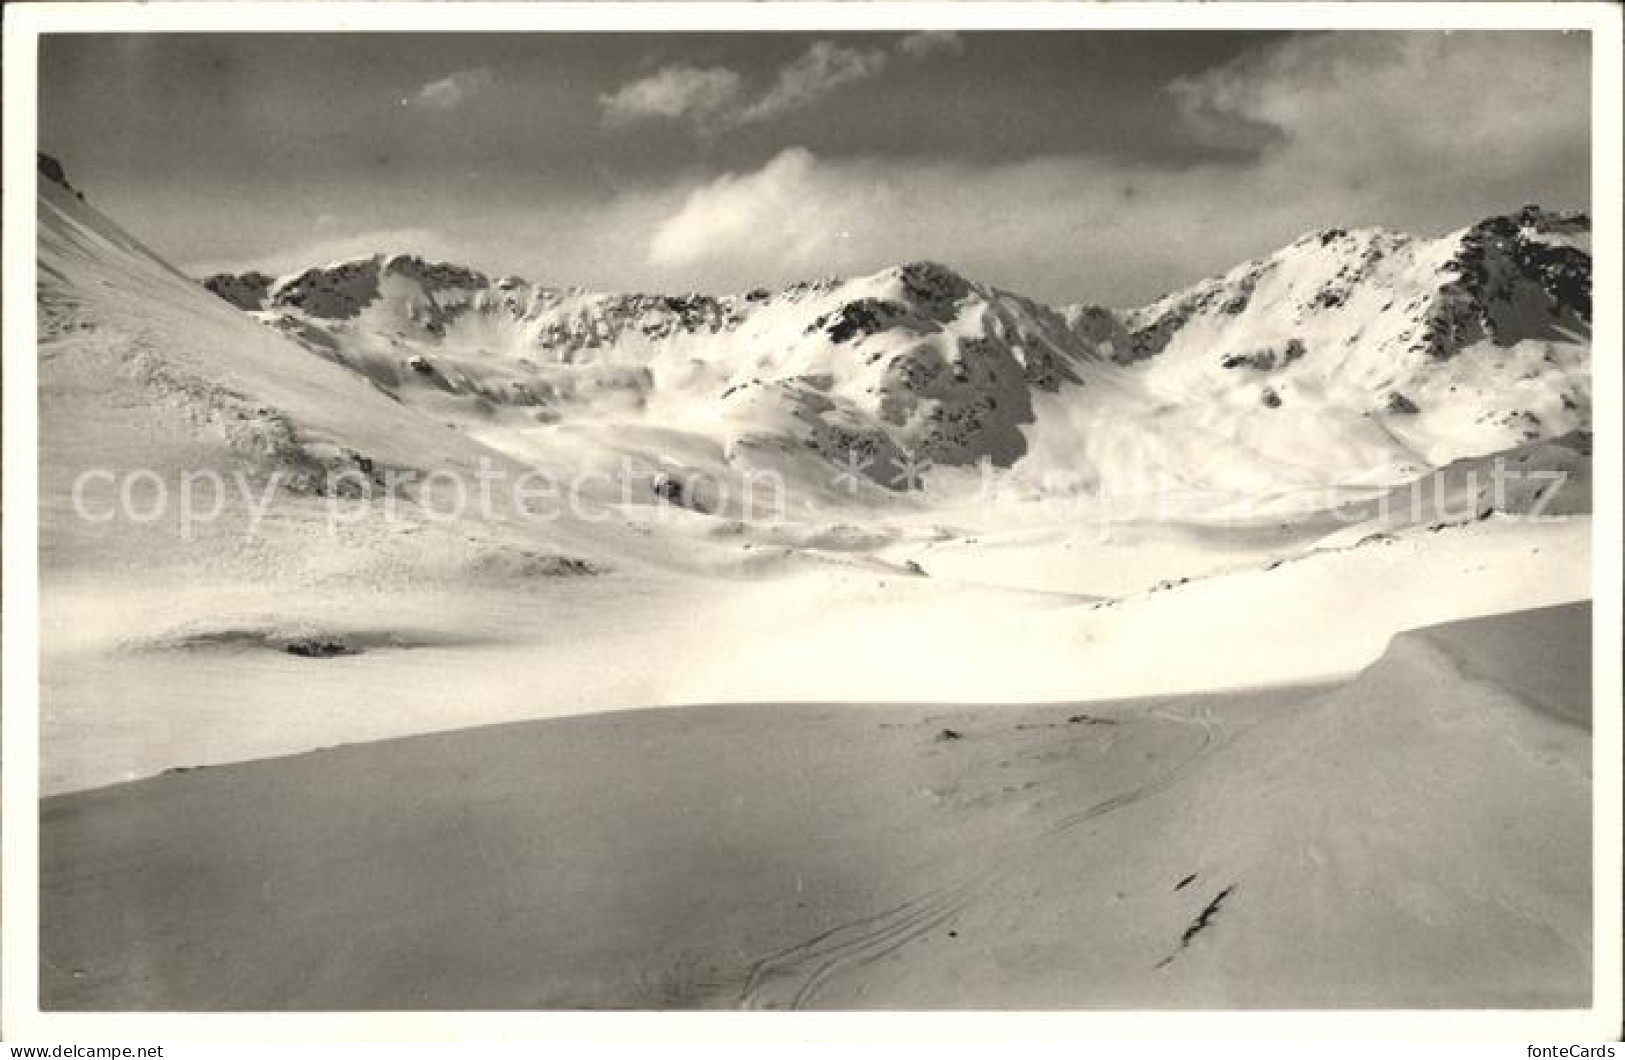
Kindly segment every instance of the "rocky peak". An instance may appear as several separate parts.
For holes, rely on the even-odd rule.
[[[259,311],[266,308],[270,290],[275,281],[271,276],[253,270],[241,274],[221,273],[208,276],[202,282],[206,289],[240,309],[247,311]]]
[[[973,288],[970,282],[947,266],[931,261],[916,261],[899,266],[889,271],[899,284],[906,299],[930,316],[952,315],[952,307],[970,294]]]
[[[1381,355],[1438,362],[1481,340],[1504,346],[1529,338],[1553,338],[1588,331],[1591,316],[1589,220],[1584,213],[1561,213],[1529,205],[1514,213],[1488,218],[1453,236],[1432,241],[1381,228],[1328,228],[1310,232],[1267,258],[1252,261],[1135,310],[1118,313],[1089,306],[1070,307],[1066,318],[1073,333],[1125,366],[1141,363],[1178,347],[1181,357],[1211,354],[1219,368],[1277,371],[1315,357],[1317,346],[1345,350],[1381,346]]]
[[[1487,217],[1460,234],[1456,249],[1444,266],[1445,280],[1431,306],[1413,347],[1438,361],[1451,358],[1464,346],[1483,339],[1505,347],[1527,338],[1554,338],[1561,330],[1588,331],[1591,320],[1591,257],[1588,248],[1590,224],[1586,214],[1549,212],[1531,203],[1514,214]]]
[[[352,318],[377,298],[383,261],[382,254],[310,268],[279,280],[270,291],[270,303],[275,308],[296,308],[313,317],[338,320]]]
[[[429,261],[417,255],[405,254],[395,254],[384,261],[381,272],[385,275],[398,275],[417,281],[427,289],[483,290],[491,286],[489,279],[483,274],[472,269],[444,262]]]
[[[569,362],[583,350],[616,345],[629,336],[655,341],[691,334],[715,334],[736,328],[742,319],[736,299],[692,293],[686,295],[634,294],[575,294],[547,295],[523,315],[534,325],[535,344]]]

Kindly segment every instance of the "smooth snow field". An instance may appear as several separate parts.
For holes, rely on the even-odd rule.
[[[1355,678],[1262,690],[1033,706],[743,705],[613,713],[470,729],[184,772],[45,800],[42,809],[42,988],[45,1007],[210,1010],[484,1008],[1579,1007],[1589,999],[1589,712],[1585,688],[1558,675],[1585,662],[1589,607],[1569,605],[1407,632]]]
[[[51,793],[149,776],[164,770],[284,754],[337,744],[536,717],[696,703],[801,701],[1023,703],[1186,693],[1344,678],[1376,660],[1393,633],[1452,619],[1587,598],[1589,518],[1546,524],[1487,522],[1390,538],[1274,563],[1269,541],[1214,546],[1180,530],[1145,531],[1123,546],[1065,548],[1065,540],[989,542],[980,554],[954,544],[911,549],[926,576],[858,563],[852,556],[772,560],[765,570],[725,577],[603,575],[545,579],[516,590],[487,584],[289,589],[269,596],[261,583],[153,582],[133,575],[52,578],[42,595],[42,786]],[[357,653],[312,659],[285,650],[301,638],[343,643]],[[1028,571],[1039,567],[1062,589],[1035,591]],[[1163,564],[1134,571],[1142,552]]]

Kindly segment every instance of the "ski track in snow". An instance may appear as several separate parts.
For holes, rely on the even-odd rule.
[[[1042,830],[1009,856],[1000,856],[976,873],[912,899],[886,911],[836,925],[803,942],[752,963],[739,1003],[741,1009],[799,1010],[811,1007],[830,983],[896,953],[955,916],[1004,880],[1018,875],[1026,862],[1039,856],[1048,844],[1086,823],[1130,807],[1174,787],[1198,761],[1214,752],[1224,737],[1224,729],[1207,703],[1198,703],[1185,716],[1162,706],[1149,708],[1147,716],[1199,730],[1200,744],[1172,767],[1139,784],[1065,816]]]

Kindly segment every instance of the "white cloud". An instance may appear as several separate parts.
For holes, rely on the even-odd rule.
[[[627,84],[612,94],[600,97],[606,122],[613,125],[622,125],[648,119],[688,119],[699,125],[708,125],[724,114],[736,111],[741,82],[740,74],[725,67],[702,68],[687,66],[668,66],[647,77]]]
[[[1535,199],[1560,207],[1585,206],[1589,197],[1588,43],[1581,34],[1336,34],[1293,38],[1172,89],[1201,133],[1231,143],[1246,136],[1252,159],[1168,169],[1079,155],[990,164],[875,159],[822,159],[800,147],[784,151],[757,170],[723,175],[692,189],[653,232],[644,264],[680,277],[678,286],[728,288],[835,272],[851,274],[922,256],[948,261],[969,274],[1044,298],[1133,304],[1281,246],[1314,227],[1377,225],[1434,235]]]
[[[1535,199],[1560,207],[1584,206],[1589,195],[1588,48],[1584,37],[1489,33],[1423,37],[1345,33],[1289,39],[1175,89],[1192,120],[1206,120],[1209,136],[1251,135],[1255,151],[1244,160],[1174,168],[1134,165],[1104,156],[1067,155],[989,163],[882,157],[829,158],[796,146],[731,172],[672,178],[615,194],[536,202],[524,192],[424,215],[419,204],[401,214],[436,231],[364,233],[248,263],[283,268],[378,250],[407,249],[554,284],[587,284],[609,289],[730,291],[834,273],[853,276],[918,257],[942,260],[968,275],[1053,302],[1084,300],[1131,305],[1279,247],[1313,227],[1377,224],[1434,234]],[[337,225],[301,235],[308,239],[344,235]]]
[[[763,120],[791,110],[802,108],[843,86],[873,78],[884,69],[887,53],[877,49],[865,50],[843,47],[827,40],[813,42],[806,52],[782,68],[774,85],[766,94],[745,109],[739,116],[742,122]]]
[[[647,247],[647,266],[677,278],[676,285],[724,290],[830,274],[857,275],[903,261],[926,258],[946,261],[972,275],[1044,297],[1082,298],[1076,286],[1101,270],[1086,265],[1114,250],[1107,220],[1113,194],[1089,189],[1103,187],[1111,174],[1094,164],[1062,159],[985,168],[937,162],[900,164],[877,160],[820,160],[803,147],[784,150],[755,172],[726,174],[689,191],[679,207],[655,228]],[[1136,235],[1117,248],[1144,253]],[[1033,274],[1046,273],[1046,282],[1034,283]]]
[[[965,50],[965,45],[959,33],[952,31],[922,31],[905,37],[898,42],[897,47],[898,52],[912,59],[926,59],[938,56],[955,57],[962,55]]]
[[[669,66],[599,98],[606,124],[620,126],[653,119],[686,120],[705,132],[762,121],[805,107],[844,86],[871,79],[884,71],[888,55],[885,50],[848,48],[824,39],[812,43],[807,50],[778,70],[774,83],[752,101],[744,97],[742,75],[727,67]]]
[[[489,69],[477,68],[454,73],[444,78],[425,84],[410,96],[402,99],[400,103],[403,107],[437,110],[452,110],[467,100],[491,87],[494,83],[494,77]]]
[[[1201,76],[1170,86],[1196,133],[1221,143],[1245,128],[1267,131],[1262,167],[1290,168],[1304,178],[1388,186],[1407,181],[1436,185],[1447,173],[1477,184],[1573,164],[1575,149],[1589,140],[1589,42],[1584,34],[1338,32],[1292,38]]]
[[[655,230],[647,251],[650,263],[660,268],[711,270],[720,265],[734,268],[743,263],[774,263],[774,270],[822,272],[841,263],[841,242],[850,240],[850,227],[869,223],[874,206],[873,194],[857,197],[849,182],[820,169],[812,153],[800,147],[784,150],[754,174],[726,174],[691,191],[678,209]]]

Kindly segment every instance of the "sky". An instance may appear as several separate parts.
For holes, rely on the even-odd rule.
[[[58,157],[90,201],[191,274],[256,267],[274,274],[376,251],[410,251],[557,286],[718,293],[821,276],[865,274],[906,260],[938,259],[971,277],[1051,302],[1136,306],[1322,227],[1378,224],[1433,235],[1533,202],[1566,209],[1590,206],[1589,38],[1581,32],[1019,32],[954,33],[75,34],[41,38],[39,148]]]

